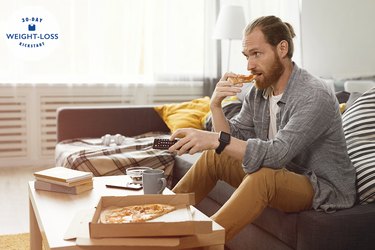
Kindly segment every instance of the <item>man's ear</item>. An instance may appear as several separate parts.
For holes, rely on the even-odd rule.
[[[282,40],[278,45],[278,52],[281,58],[285,58],[283,57],[287,56],[289,48],[288,42],[286,40]]]

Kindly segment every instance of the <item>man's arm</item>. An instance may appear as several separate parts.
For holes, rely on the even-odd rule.
[[[169,152],[175,152],[179,155],[186,153],[193,154],[204,150],[215,149],[219,146],[219,132],[222,131],[229,133],[230,129],[229,124],[224,114],[221,103],[227,96],[234,96],[241,91],[242,84],[234,85],[227,80],[229,76],[237,76],[232,73],[226,73],[219,81],[216,86],[210,102],[210,107],[212,115],[213,127],[215,132],[204,131],[190,128],[178,129],[172,134],[170,139],[181,138],[178,142],[169,148]],[[231,142],[226,148],[231,147],[231,151],[235,152],[236,156],[233,156],[242,159],[246,146],[246,142],[242,142],[232,137]],[[238,147],[244,147],[240,150]]]
[[[224,131],[228,133],[229,133],[230,130],[229,125],[222,108],[221,107],[211,107],[212,120],[212,124],[213,130],[217,132]]]
[[[223,151],[224,152],[227,154],[231,155],[231,157],[235,158],[242,161],[246,151],[247,146],[247,142],[236,138],[232,136],[230,144],[227,145]]]
[[[234,96],[241,91],[242,84],[234,85],[228,81],[228,77],[236,75],[232,73],[226,73],[220,80],[216,85],[215,89],[211,98],[210,105],[212,116],[212,122],[214,131],[224,131],[228,133],[230,132],[230,128],[227,120],[224,114],[222,107],[222,102],[226,97],[230,96]]]
[[[219,133],[215,132],[207,131],[200,130],[192,128],[185,128],[176,130],[172,135],[170,139],[173,140],[176,138],[182,138],[172,146],[169,149],[170,152],[175,152],[179,155],[186,153],[192,154],[206,150],[212,150],[216,149],[219,145]],[[247,142],[236,138],[232,136],[230,143],[225,148],[223,152],[229,153],[233,157],[239,160],[243,159],[246,149]]]

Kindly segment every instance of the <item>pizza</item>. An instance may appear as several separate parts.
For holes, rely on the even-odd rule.
[[[234,77],[228,77],[228,82],[229,80],[232,84],[236,84],[249,82],[253,81],[255,79],[256,75],[238,75]]]
[[[175,207],[170,205],[164,204],[146,204],[142,205],[138,205],[122,207],[109,207],[102,211],[100,215],[100,223],[111,224],[127,223],[138,222],[143,222],[151,220],[161,216],[175,210]]]

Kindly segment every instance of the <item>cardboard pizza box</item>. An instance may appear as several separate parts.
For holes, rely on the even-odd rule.
[[[89,232],[91,238],[100,238],[133,237],[146,237],[169,236],[179,236],[212,233],[212,222],[209,218],[197,220],[192,214],[190,207],[194,200],[193,196],[190,194],[173,194],[171,195],[144,195],[120,196],[103,196],[99,201],[92,219],[89,223]],[[172,205],[176,207],[174,211],[149,221],[143,222],[112,224],[100,223],[100,214],[105,208],[114,206],[119,207],[148,204],[152,204],[156,203]]]

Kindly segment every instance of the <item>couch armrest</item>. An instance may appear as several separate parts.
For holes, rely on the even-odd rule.
[[[149,132],[170,132],[170,131],[164,122],[152,107],[154,106],[136,106],[114,107],[98,107],[62,107],[57,110],[57,141],[59,142],[63,140],[86,137],[100,137],[106,134],[121,134],[125,136],[133,136]]]

